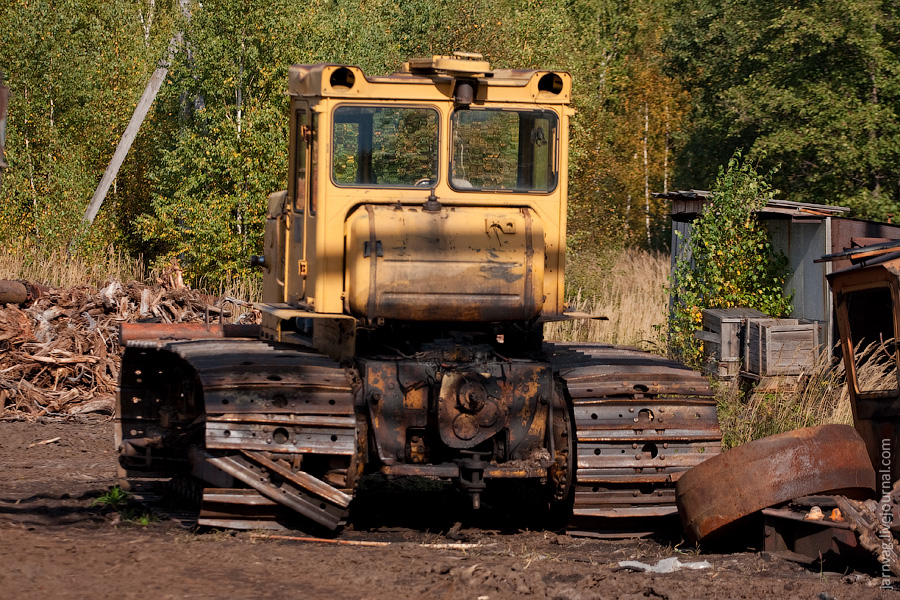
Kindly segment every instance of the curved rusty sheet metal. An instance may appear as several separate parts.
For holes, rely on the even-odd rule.
[[[838,491],[846,494],[870,496],[875,490],[875,473],[862,440],[852,427],[844,425],[822,425],[775,435],[748,443],[711,458],[686,472],[676,483],[676,503],[687,534],[693,542],[701,541],[720,532],[735,521],[768,507],[803,496]]]

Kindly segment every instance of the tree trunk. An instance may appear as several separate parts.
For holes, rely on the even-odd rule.
[[[668,98],[666,98],[664,108],[664,149],[663,182],[663,193],[668,194],[668,166],[669,144],[669,113]]]
[[[644,132],[642,140],[643,150],[644,182],[645,216],[645,223],[648,248],[649,250],[651,243],[650,218],[650,199],[649,176],[648,144],[649,132],[649,104],[645,100],[644,105]]]

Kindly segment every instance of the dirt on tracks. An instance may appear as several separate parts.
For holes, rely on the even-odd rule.
[[[429,528],[420,516],[406,523],[395,514],[384,518],[371,511],[340,535],[339,541],[388,543],[382,546],[268,540],[252,533],[195,533],[168,519],[144,525],[123,520],[119,512],[96,505],[95,500],[116,484],[112,423],[102,418],[82,418],[72,422],[0,422],[0,598],[106,598],[338,598],[384,600],[402,598],[495,599],[514,598],[592,599],[597,598],[759,598],[798,599],[891,598],[896,594],[880,588],[881,581],[863,573],[820,573],[763,553],[712,555],[684,552],[675,540],[600,540],[541,532],[503,532],[466,525],[446,527],[456,519],[441,502],[434,504],[435,518]],[[633,572],[620,567],[619,561],[635,560],[651,564],[672,556],[687,564],[707,560],[711,568],[662,574]]]

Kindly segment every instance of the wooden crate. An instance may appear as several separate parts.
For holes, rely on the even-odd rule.
[[[813,368],[819,351],[818,323],[802,322],[797,319],[759,319],[753,318],[748,320],[747,329],[747,347],[745,353],[744,369],[750,373],[763,377],[778,375],[798,375]]]
[[[741,369],[744,344],[743,332],[747,318],[769,318],[766,314],[754,309],[738,307],[725,309],[707,309],[702,311],[703,330],[695,332],[695,336],[703,341],[704,361],[704,371],[721,378],[730,378],[738,375]]]

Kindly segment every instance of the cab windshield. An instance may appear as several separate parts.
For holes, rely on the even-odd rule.
[[[454,112],[451,121],[452,135],[451,186],[459,191],[476,190],[500,190],[518,192],[550,192],[557,186],[556,150],[558,146],[558,118],[552,111],[531,110],[463,109]]]
[[[381,186],[396,187],[432,185],[437,179],[438,141],[438,113],[435,109],[420,107],[375,107],[343,106],[336,109],[334,115],[332,174],[335,183],[339,185]]]

